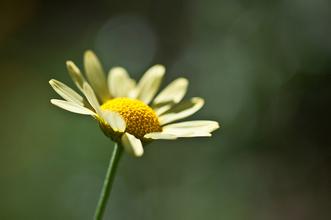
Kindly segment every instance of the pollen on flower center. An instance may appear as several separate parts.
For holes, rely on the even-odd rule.
[[[153,132],[158,132],[162,130],[157,116],[153,109],[141,101],[139,100],[128,98],[115,98],[108,101],[101,105],[101,109],[106,110],[114,111],[119,113],[123,117],[125,121],[127,126],[125,131],[141,139],[145,134]]]

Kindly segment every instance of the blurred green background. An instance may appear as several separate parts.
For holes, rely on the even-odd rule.
[[[71,59],[81,67],[83,52],[87,49],[95,50],[106,69],[120,65],[126,67],[137,80],[149,66],[158,63],[166,65],[167,73],[164,85],[181,75],[190,79],[189,96],[200,96],[206,99],[206,106],[190,119],[210,119],[219,121],[223,128],[215,132],[213,138],[182,139],[178,141],[161,141],[152,143],[141,160],[125,155],[120,165],[105,219],[138,220],[220,219],[225,220],[325,220],[331,217],[331,156],[331,43],[330,30],[331,13],[329,0],[277,0],[271,1],[219,0],[145,0],[141,1],[125,0],[92,1],[0,0],[0,77],[1,81],[0,104],[0,220],[79,219],[92,219],[113,144],[105,137],[92,119],[66,112],[52,106],[48,99],[58,97],[48,84],[48,79],[55,78],[73,86],[65,67],[65,61]]]

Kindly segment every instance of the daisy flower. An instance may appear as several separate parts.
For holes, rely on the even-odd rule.
[[[198,120],[173,123],[190,116],[199,110],[205,104],[202,98],[196,97],[182,101],[187,90],[188,84],[188,80],[184,78],[178,78],[173,81],[160,92],[158,93],[165,71],[164,65],[157,65],[150,67],[138,82],[131,78],[126,70],[121,67],[117,67],[111,68],[107,78],[101,64],[96,55],[91,51],[86,51],[84,55],[84,61],[85,77],[78,67],[71,61],[67,61],[67,68],[70,76],[83,96],[78,93],[63,83],[54,79],[48,81],[52,87],[64,100],[55,99],[51,99],[51,103],[56,106],[71,112],[91,116],[97,121],[105,135],[109,137],[120,145],[130,154],[137,157],[143,156],[144,150],[144,145],[154,140],[161,139],[172,140],[183,137],[209,137],[213,131],[219,128],[218,122],[207,120]]]

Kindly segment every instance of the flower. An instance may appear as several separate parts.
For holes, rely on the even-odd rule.
[[[211,136],[211,132],[219,128],[219,124],[215,121],[201,120],[172,123],[187,117],[198,111],[205,104],[202,98],[195,97],[185,101],[182,100],[187,90],[188,84],[188,80],[184,78],[179,78],[173,81],[158,94],[157,93],[166,69],[161,65],[152,66],[143,76],[138,83],[130,77],[125,69],[121,67],[115,67],[110,69],[107,80],[101,64],[95,54],[91,51],[86,51],[84,57],[84,64],[87,80],[82,74],[79,68],[71,61],[67,61],[67,67],[69,74],[74,82],[85,98],[63,83],[53,79],[49,81],[50,85],[64,100],[55,99],[51,99],[51,103],[65,110],[76,113],[91,116],[97,120],[103,132],[114,141],[120,143],[128,153],[138,157],[142,156],[144,152],[143,145],[153,140],[160,139],[166,139],[170,140],[182,137],[206,137]]]

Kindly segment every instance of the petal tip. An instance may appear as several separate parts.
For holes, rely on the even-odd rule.
[[[186,83],[187,85],[189,80],[187,78],[183,77],[180,77],[176,80],[183,82],[181,83]]]
[[[67,69],[71,75],[72,73],[76,74],[81,72],[80,71],[78,67],[77,67],[73,61],[69,60],[67,61],[66,62]]]
[[[124,68],[120,66],[115,66],[110,70],[117,71],[125,71],[125,68]]]
[[[154,72],[155,70],[155,73],[162,75],[164,74],[166,69],[165,70],[165,66],[160,64],[157,64],[153,66],[152,69]]]
[[[51,79],[48,81],[51,86],[54,84],[55,79]]]
[[[73,61],[69,60],[67,60],[66,63],[67,66],[69,66],[74,64]]]
[[[94,52],[91,50],[86,50],[84,53],[84,57],[86,58],[91,57],[95,57],[96,56]]]
[[[200,102],[204,103],[204,99],[200,97],[193,97],[192,100],[194,102]]]
[[[138,151],[133,154],[137,157],[142,157],[144,153],[144,151],[142,150],[140,151]]]

